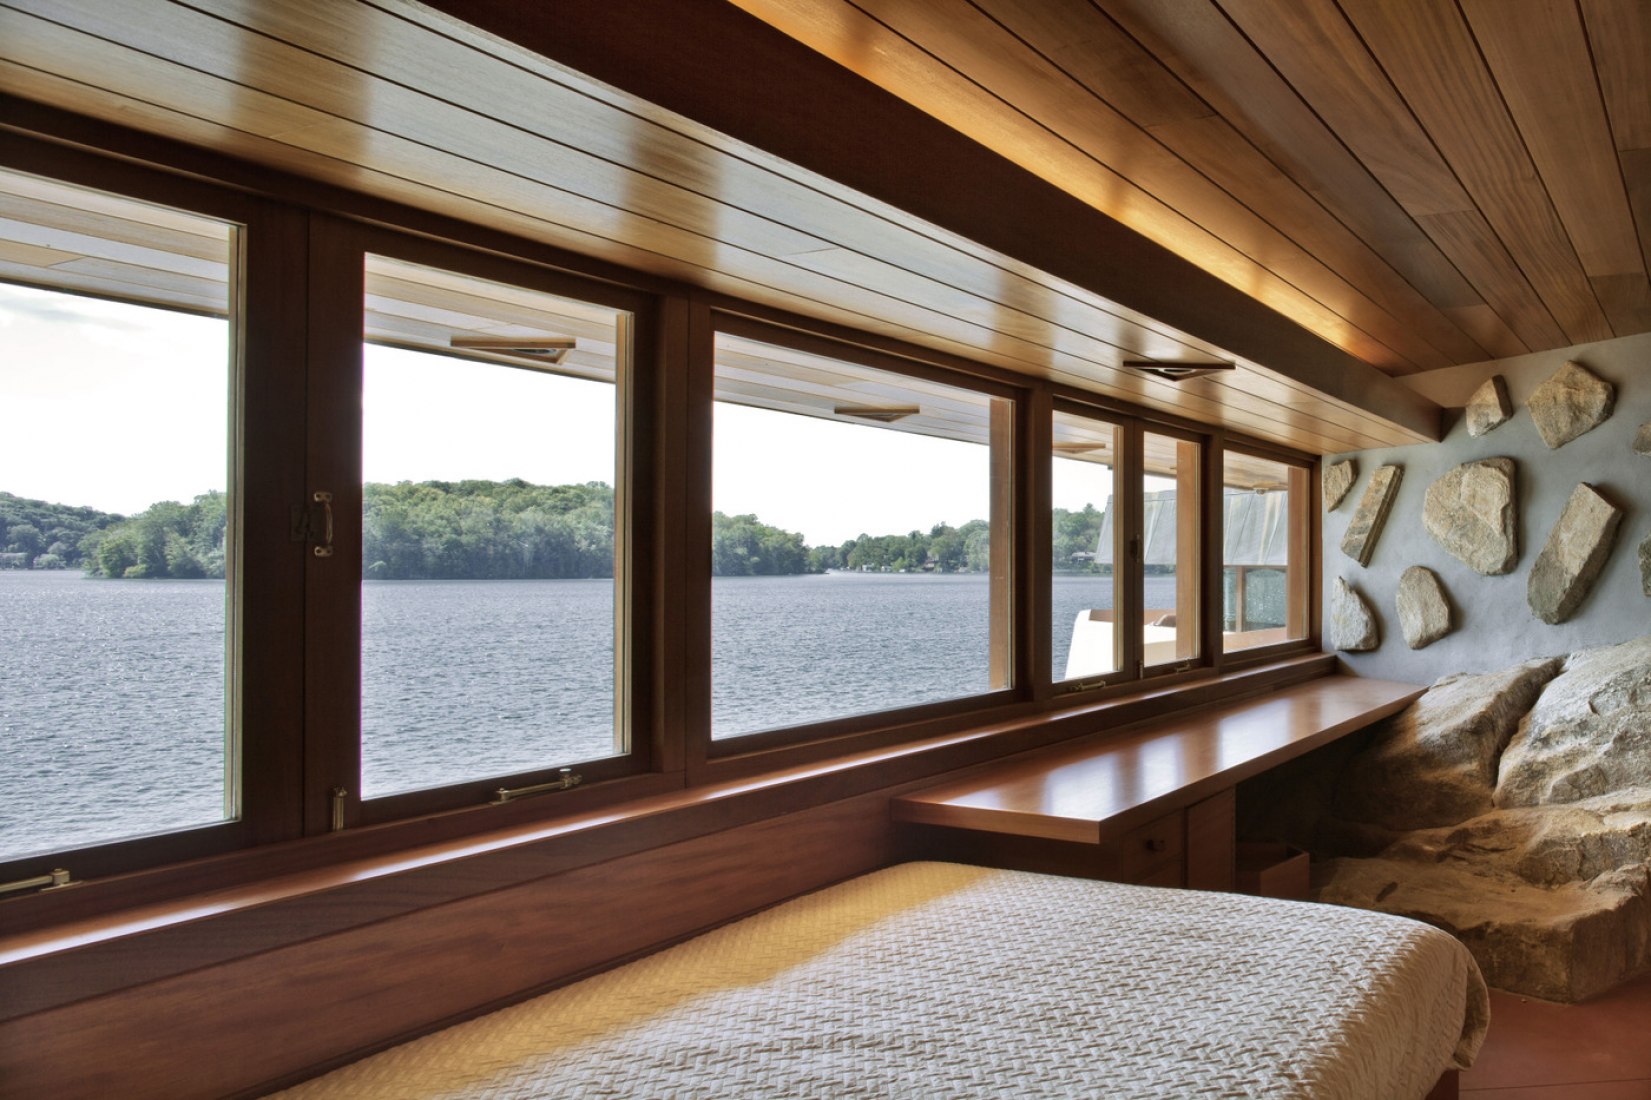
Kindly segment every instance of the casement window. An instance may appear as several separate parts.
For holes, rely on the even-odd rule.
[[[1013,564],[1009,550],[1014,404],[1005,392],[885,360],[746,326],[716,333],[712,481],[711,739],[715,741],[1007,691],[1012,685],[1010,600]]]
[[[1308,637],[1308,466],[1288,463],[1228,448],[1223,455],[1222,632],[1224,651],[1231,652]]]

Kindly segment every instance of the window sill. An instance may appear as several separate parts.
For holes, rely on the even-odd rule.
[[[431,819],[368,830],[380,846],[400,840],[399,848],[363,855],[348,853],[349,833],[298,841],[0,903],[0,918],[14,930],[0,935],[0,980],[6,988],[0,1019],[9,1019],[103,993],[650,849],[909,782],[1102,730],[1119,731],[1173,712],[1259,693],[1335,672],[1333,656],[1309,653],[1184,684],[1157,684],[1101,700],[1077,700],[1053,710],[786,768],[683,787],[680,773],[622,781],[624,800],[542,819],[430,843]],[[109,908],[68,903],[140,896],[144,878],[170,881],[178,896]],[[215,873],[226,864],[254,878],[233,886],[211,889]],[[178,890],[183,881],[193,881],[194,891]]]

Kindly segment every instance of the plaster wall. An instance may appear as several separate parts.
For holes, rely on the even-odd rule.
[[[1364,596],[1381,625],[1381,644],[1375,651],[1340,654],[1355,674],[1425,684],[1451,673],[1489,671],[1531,658],[1621,641],[1651,632],[1651,599],[1643,594],[1636,549],[1651,530],[1651,457],[1637,456],[1630,445],[1639,426],[1651,419],[1651,333],[1431,372],[1404,381],[1447,408],[1447,433],[1441,442],[1326,457],[1325,464],[1347,457],[1357,460],[1356,483],[1336,510],[1324,514],[1322,547],[1326,649],[1331,648],[1328,612],[1335,577],[1343,577]],[[1477,574],[1438,545],[1421,524],[1423,501],[1428,485],[1461,463],[1499,455],[1516,460],[1519,554],[1514,571],[1498,577]],[[1586,482],[1624,513],[1610,558],[1589,596],[1568,621],[1546,625],[1531,612],[1526,598],[1529,573],[1569,495],[1579,482]],[[1554,451],[1544,445],[1524,404],[1532,392],[1567,360],[1574,360],[1616,387],[1616,411],[1602,425]],[[1427,566],[1439,576],[1453,607],[1453,633],[1421,650],[1407,648],[1400,628],[1394,599],[1401,573],[1413,564]],[[1404,466],[1402,482],[1368,568],[1341,552],[1341,540],[1373,471],[1387,462]],[[1514,413],[1509,421],[1476,440],[1468,435],[1461,408],[1484,379],[1499,374],[1504,378]]]

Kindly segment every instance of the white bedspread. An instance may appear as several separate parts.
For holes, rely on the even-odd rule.
[[[1468,952],[1447,934],[1398,917],[1330,906],[1113,884],[921,862],[892,868],[792,901],[605,974],[368,1058],[282,1094],[290,1098],[763,1097],[1110,1097],[1422,1098],[1444,1069],[1471,1064],[1489,1017],[1484,986]]]

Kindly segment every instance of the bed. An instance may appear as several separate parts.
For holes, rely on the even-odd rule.
[[[293,1100],[332,1098],[718,1097],[1115,1097],[1422,1098],[1444,1071],[1470,1065],[1489,1021],[1485,988],[1468,952],[1445,933],[1399,917],[1314,904],[1108,883],[939,863],[909,863],[886,869],[796,899],[608,972],[366,1058],[280,1094]]]

